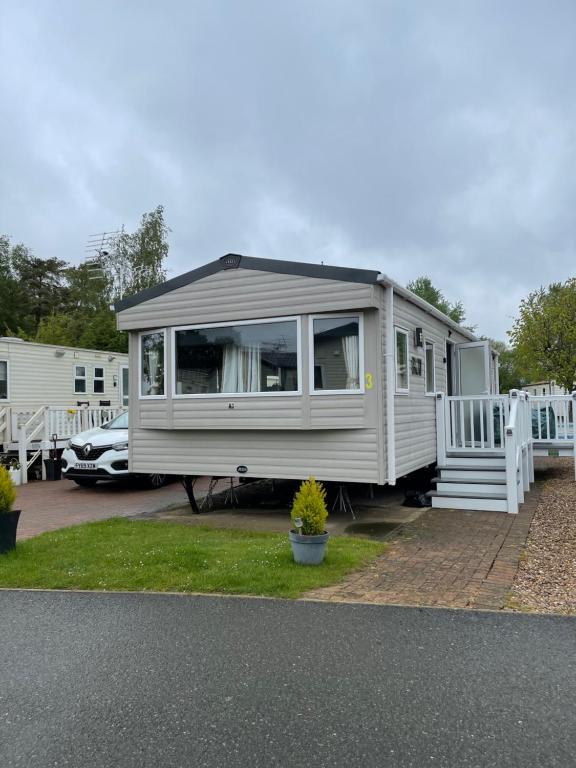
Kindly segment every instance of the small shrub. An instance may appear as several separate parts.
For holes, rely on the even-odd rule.
[[[0,514],[11,512],[16,496],[16,489],[8,471],[4,466],[0,466]]]
[[[291,518],[293,522],[299,518],[303,521],[301,530],[304,535],[318,535],[325,532],[325,526],[328,515],[328,511],[326,505],[326,491],[322,484],[317,482],[312,476],[308,480],[303,481],[299,489],[295,495],[291,512]]]

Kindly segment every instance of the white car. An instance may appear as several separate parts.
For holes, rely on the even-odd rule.
[[[62,477],[73,481],[78,485],[88,487],[95,485],[100,480],[118,480],[133,476],[128,470],[128,413],[124,412],[100,427],[93,428],[80,433],[71,438],[62,454]],[[166,474],[140,475],[149,487],[156,488],[163,486],[166,482]]]

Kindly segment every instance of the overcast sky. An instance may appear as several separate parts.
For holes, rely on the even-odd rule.
[[[120,227],[135,228],[142,213],[163,203],[170,233],[170,276],[186,271],[231,251],[257,256],[376,268],[403,283],[427,273],[451,300],[461,299],[479,332],[504,339],[521,298],[537,286],[574,275],[576,242],[576,2],[572,0],[455,0],[451,2],[364,0],[225,0],[151,2],[147,0],[0,0],[0,231],[31,247],[36,255],[80,262],[89,234]]]

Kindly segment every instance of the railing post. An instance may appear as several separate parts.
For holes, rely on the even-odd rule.
[[[51,423],[51,414],[49,409],[47,406],[44,413],[44,430],[43,441],[41,442],[42,450],[41,457],[42,465],[41,463],[42,480],[47,480],[46,466],[44,462],[45,459],[49,458],[49,451],[46,451],[45,447],[46,443],[50,444],[49,442],[51,435],[51,430],[53,426]]]
[[[515,428],[509,426],[505,428],[505,453],[506,481],[508,513],[518,513],[518,495],[517,472]]]
[[[436,420],[437,442],[437,466],[446,466],[446,421],[445,417],[446,403],[444,393],[436,393]]]
[[[22,484],[27,484],[28,480],[27,452],[26,445],[27,441],[26,430],[24,426],[21,426],[18,431],[19,437],[18,454],[19,452],[19,460],[21,471],[21,480]]]
[[[576,481],[576,390],[571,393],[572,399],[572,435],[574,447],[574,454],[575,476]]]

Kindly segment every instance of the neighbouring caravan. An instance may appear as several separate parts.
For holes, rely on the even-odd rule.
[[[12,337],[0,337],[0,448],[17,440],[19,427],[41,408],[63,409],[72,408],[109,408],[113,410],[128,405],[128,355],[123,353],[94,350],[28,342]]]
[[[497,358],[488,344],[378,271],[255,258],[231,254],[118,303],[118,328],[130,333],[130,468],[132,472],[301,479],[311,475],[327,481],[385,484],[437,460],[435,392],[473,396],[498,393]]]

